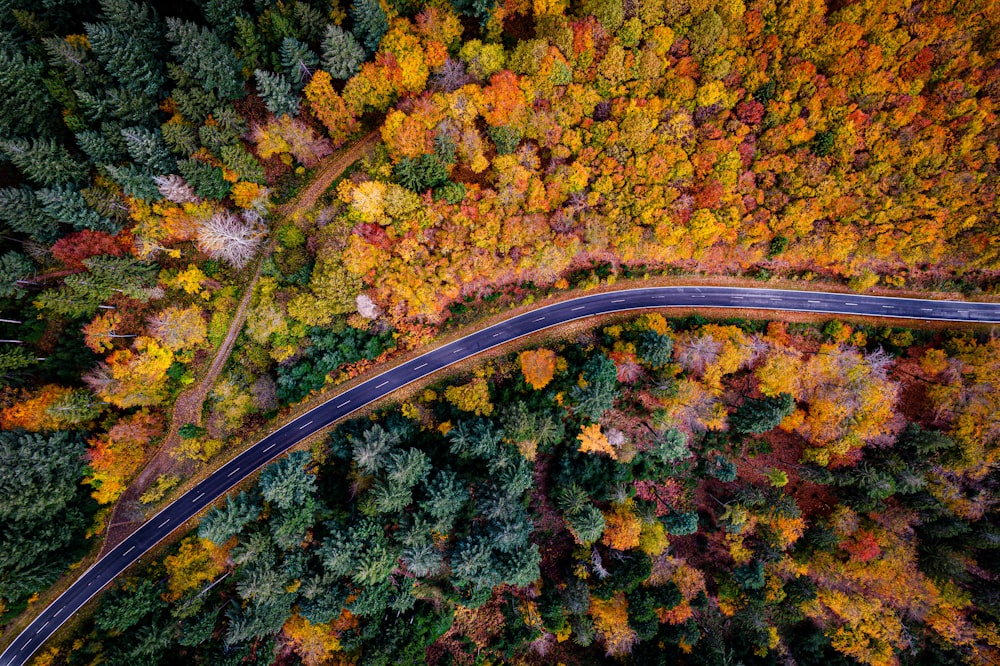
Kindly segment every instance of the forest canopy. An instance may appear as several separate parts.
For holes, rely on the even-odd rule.
[[[507,354],[341,425],[309,451],[299,450],[264,469],[257,483],[217,504],[194,531],[150,566],[122,581],[67,644],[50,649],[48,663],[177,663],[344,663],[575,663],[698,664],[737,663],[863,664],[936,663],[988,663],[996,658],[996,606],[990,579],[997,571],[995,472],[968,462],[969,436],[987,448],[973,457],[996,455],[995,440],[971,434],[991,421],[951,402],[955,393],[973,394],[983,366],[997,359],[994,340],[921,334],[902,349],[888,346],[901,330],[844,329],[772,322],[673,320],[649,313],[579,333],[569,340]],[[770,383],[775,362],[795,365],[782,387]],[[922,390],[938,409],[922,410],[902,396]],[[673,344],[667,357],[649,352],[652,335]]]
[[[905,288],[988,298],[998,287],[1000,11],[993,0],[777,2],[770,0],[438,0],[424,4],[400,0],[1,0],[0,16],[0,622],[7,623],[95,545],[114,508],[140,517],[192,476],[307,400],[435,337],[439,330],[549,293],[647,277],[737,276],[884,291]],[[80,650],[49,652],[49,663],[268,662],[518,659],[746,660],[889,664],[913,650],[928,663],[997,661],[995,573],[998,341],[981,335],[868,328],[830,321],[821,328],[665,319],[654,315],[588,333],[582,341],[527,349],[337,431],[323,446],[268,467],[254,489],[230,499],[154,568],[123,582],[80,631]],[[157,452],[168,458],[154,479],[138,475]]]

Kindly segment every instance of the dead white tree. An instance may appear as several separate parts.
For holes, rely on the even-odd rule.
[[[168,200],[174,203],[180,204],[189,203],[198,203],[200,200],[192,186],[187,183],[181,175],[173,174],[167,175],[154,176],[154,181],[161,195]]]
[[[199,249],[214,259],[222,259],[237,268],[242,268],[256,253],[261,244],[265,232],[261,217],[250,210],[239,216],[229,211],[222,211],[214,215],[199,228],[197,242]]]

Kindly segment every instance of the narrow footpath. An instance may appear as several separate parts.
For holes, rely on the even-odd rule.
[[[178,464],[172,453],[180,442],[179,429],[186,424],[202,425],[203,405],[226,363],[245,322],[256,284],[260,277],[264,261],[273,248],[273,242],[257,257],[253,275],[248,283],[223,341],[216,351],[211,364],[200,380],[178,396],[171,414],[169,430],[157,452],[125,490],[113,508],[99,557],[103,556],[135,531],[146,518],[139,498],[160,476],[175,471]],[[375,147],[380,137],[378,130],[374,130],[350,146],[329,156],[321,163],[312,179],[293,200],[274,209],[272,213],[276,226],[299,211],[309,210],[315,206],[319,198],[346,169]]]

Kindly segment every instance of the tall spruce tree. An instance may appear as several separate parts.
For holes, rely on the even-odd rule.
[[[35,267],[32,261],[24,255],[15,251],[9,251],[0,256],[0,297],[9,297],[22,293],[24,286],[35,271]]]
[[[167,19],[167,37],[174,45],[170,51],[180,62],[182,68],[207,91],[213,91],[223,100],[237,99],[244,96],[240,63],[232,49],[222,42],[217,34],[207,28],[172,17]]]
[[[355,0],[351,7],[351,14],[354,24],[354,33],[362,44],[369,56],[376,52],[383,37],[388,30],[388,21],[385,13],[377,0]]]
[[[87,165],[71,155],[63,145],[52,138],[33,138],[29,139],[13,138],[0,141],[0,149],[27,178],[42,186],[69,183],[77,183],[83,180],[89,171]]]
[[[278,73],[273,73],[258,69],[255,74],[258,92],[269,112],[277,116],[286,115],[294,116],[298,114],[300,102],[292,92],[291,85],[285,77]]]
[[[322,60],[322,66],[333,78],[342,79],[347,79],[356,74],[365,59],[365,53],[364,49],[354,36],[337,25],[331,24],[327,26],[325,35],[321,44]]]
[[[0,137],[7,137],[15,135],[31,135],[45,136],[57,130],[61,124],[58,105],[48,92],[43,80],[46,65],[39,61],[31,59],[17,49],[14,43],[0,37],[0,89],[3,93],[0,97]]]
[[[281,62],[284,72],[296,91],[301,91],[311,78],[320,58],[304,43],[291,37],[286,37],[282,42],[280,53]]]
[[[165,45],[162,38],[163,26],[154,10],[144,3],[137,3],[130,0],[101,0],[102,12],[105,22],[83,24],[93,52],[106,71],[124,88],[135,94],[154,97],[166,81],[163,56]]]
[[[40,242],[50,244],[56,240],[59,235],[58,222],[47,216],[43,213],[42,205],[30,188],[24,186],[16,188],[0,188],[0,220],[7,224],[12,231],[25,234]]]
[[[164,141],[159,129],[149,129],[141,127],[131,127],[120,130],[128,151],[134,162],[138,165],[146,168],[158,175],[176,171],[176,160],[171,154]]]
[[[100,215],[88,206],[81,192],[72,186],[64,185],[56,187],[41,189],[35,193],[45,215],[57,222],[71,225],[78,230],[87,229],[114,232],[118,231],[118,226]]]

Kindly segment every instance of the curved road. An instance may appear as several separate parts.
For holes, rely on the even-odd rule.
[[[111,581],[173,531],[218,499],[235,485],[304,438],[393,391],[483,351],[537,331],[590,316],[637,309],[681,307],[757,309],[963,322],[1000,323],[1000,304],[881,297],[839,293],[720,287],[656,287],[603,292],[559,302],[512,318],[428,352],[332,398],[279,429],[233,459],[152,518],[91,567],[37,617],[0,656],[0,666],[22,666],[65,621]]]

